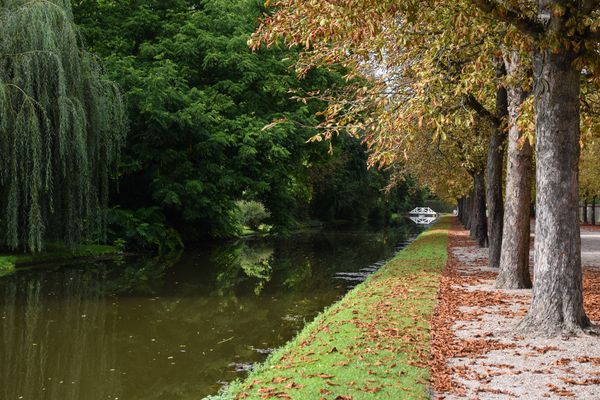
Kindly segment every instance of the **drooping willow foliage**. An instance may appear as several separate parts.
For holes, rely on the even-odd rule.
[[[36,252],[42,250],[45,242],[55,240],[73,244],[89,238],[98,238],[104,230],[104,210],[108,200],[109,178],[114,174],[127,125],[122,97],[116,85],[106,79],[94,58],[83,49],[80,36],[74,23],[69,0],[0,0],[0,246]]]

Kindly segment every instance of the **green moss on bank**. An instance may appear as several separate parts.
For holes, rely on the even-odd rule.
[[[47,246],[46,251],[38,254],[21,254],[17,253],[9,254],[0,254],[0,277],[9,275],[15,272],[17,268],[22,267],[41,265],[66,261],[79,258],[92,257],[98,257],[116,254],[119,254],[119,250],[115,246],[101,245],[79,245],[74,248],[70,248],[63,245],[53,244]]]
[[[213,399],[262,399],[266,398],[347,400],[370,399],[426,399],[430,373],[427,364],[429,353],[430,323],[437,296],[442,271],[446,263],[448,230],[451,222],[450,217],[443,217],[434,227],[421,235],[418,239],[364,283],[360,285],[309,324],[295,339],[277,351],[263,364],[253,371],[245,381],[233,383],[224,393]]]

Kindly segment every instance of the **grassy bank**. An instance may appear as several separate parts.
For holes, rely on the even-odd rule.
[[[360,285],[309,324],[295,339],[276,352],[244,381],[232,384],[227,391],[215,399],[328,399],[332,400],[383,399],[426,399],[429,378],[428,360],[429,350],[429,325],[435,305],[441,274],[447,260],[447,240],[451,217],[443,217],[439,222],[364,283]]]
[[[4,254],[0,254],[0,277],[12,274],[19,268],[30,267],[67,261],[75,259],[91,257],[97,257],[118,254],[119,250],[115,246],[99,245],[80,245],[72,248],[62,245],[49,245],[46,251],[38,254],[24,254],[20,253]]]

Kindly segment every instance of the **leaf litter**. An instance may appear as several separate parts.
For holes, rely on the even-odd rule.
[[[447,266],[443,274],[436,312],[433,318],[431,346],[432,399],[561,399],[566,398],[589,399],[600,399],[600,338],[592,336],[562,337],[553,339],[525,337],[516,333],[515,327],[526,313],[531,297],[531,291],[494,290],[495,271],[487,269],[487,256],[455,221],[449,235]],[[587,314],[596,325],[600,322],[600,268],[584,268],[584,302]]]
[[[371,399],[425,399],[429,397],[430,376],[429,369],[431,320],[435,306],[442,272],[447,260],[447,235],[450,219],[445,217],[440,223],[421,236],[382,269],[352,291],[305,328],[295,340],[276,352],[261,366],[251,373],[246,381],[233,385],[223,398],[244,399],[352,400]]]

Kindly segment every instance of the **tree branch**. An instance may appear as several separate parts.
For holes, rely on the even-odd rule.
[[[523,33],[536,39],[545,31],[543,26],[539,23],[524,16],[517,12],[511,10],[497,3],[493,0],[472,0],[475,5],[481,10],[493,16],[497,19],[512,25]],[[590,0],[594,2],[598,0]]]
[[[584,39],[587,40],[593,40],[600,41],[600,31],[597,31],[593,32],[588,29],[586,33],[584,35]]]
[[[497,126],[500,126],[502,122],[495,114],[491,112],[471,94],[465,97],[466,105],[473,110],[480,116],[489,120]]]

